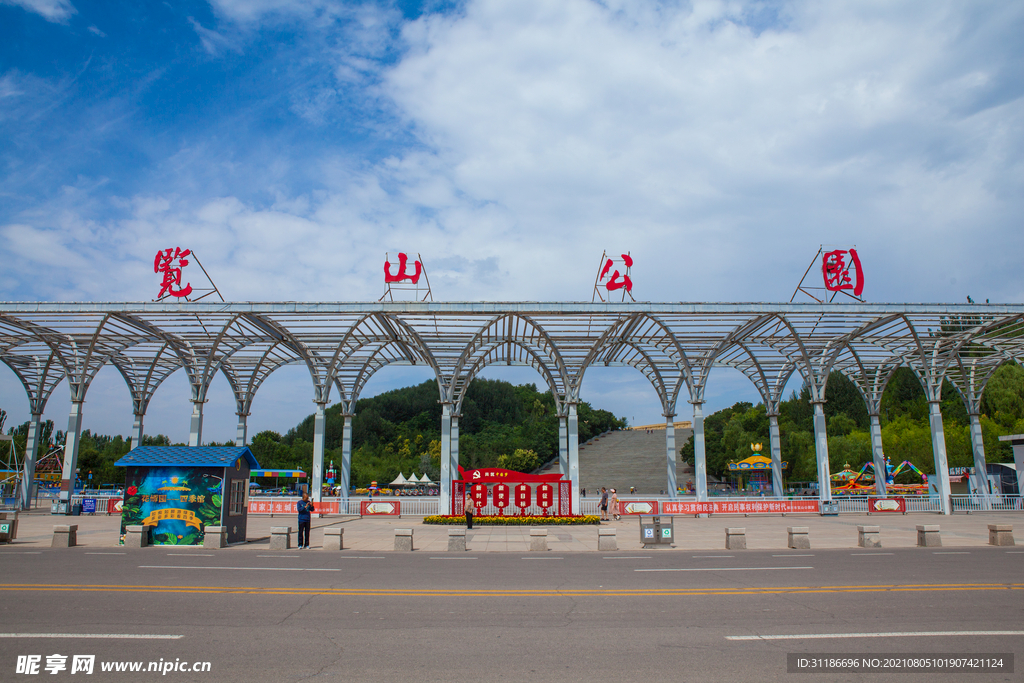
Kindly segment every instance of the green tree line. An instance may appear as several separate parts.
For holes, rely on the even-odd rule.
[[[910,368],[899,368],[887,385],[879,408],[884,452],[895,465],[908,459],[926,474],[934,473],[934,465],[927,402],[919,380]],[[872,459],[867,408],[857,388],[844,374],[832,372],[827,382],[824,409],[827,422],[830,469],[834,474],[848,464],[855,470]],[[763,443],[767,451],[769,423],[765,405],[741,402],[705,417],[707,471],[718,478],[728,477],[728,462],[737,462],[752,455],[750,443]],[[1016,364],[1005,364],[996,371],[986,387],[981,404],[981,418],[987,462],[1012,462],[1011,446],[998,440],[1001,435],[1024,433],[1024,369]],[[796,481],[814,481],[817,477],[810,394],[806,386],[781,404],[779,418],[782,458],[790,463],[787,478]],[[958,391],[947,381],[943,387],[942,413],[949,466],[973,466],[968,414]],[[681,459],[692,464],[695,455],[692,435],[681,451]]]

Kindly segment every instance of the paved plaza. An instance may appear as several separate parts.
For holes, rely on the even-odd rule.
[[[718,515],[707,518],[675,516],[675,548],[659,547],[660,552],[724,549],[726,527],[745,527],[748,549],[787,549],[789,526],[808,527],[811,547],[824,549],[857,547],[858,525],[878,525],[883,548],[909,548],[917,545],[916,525],[940,525],[943,548],[987,546],[989,524],[1014,524],[1018,544],[1024,542],[1024,515],[1009,513],[974,513],[945,516],[934,514],[885,515],[848,514],[832,517],[813,515]],[[395,528],[412,528],[414,533],[414,547],[416,551],[441,552],[448,550],[448,526],[423,524],[422,517],[376,517],[330,516],[313,520],[311,538],[311,551],[323,551],[324,529],[339,526],[344,528],[345,551],[393,551]],[[100,514],[68,517],[35,510],[19,517],[18,539],[10,546],[50,546],[54,524],[78,524],[78,545],[94,547],[112,547],[118,545],[119,517]],[[474,552],[527,552],[530,546],[530,527],[478,526],[467,532],[467,550]],[[549,552],[560,553],[598,551],[598,526],[549,526],[547,540]],[[234,547],[269,547],[271,527],[291,526],[294,549],[297,525],[294,515],[280,516],[251,515],[248,521],[248,543]],[[603,523],[600,527],[615,529],[619,550],[641,550],[639,518],[634,516]]]

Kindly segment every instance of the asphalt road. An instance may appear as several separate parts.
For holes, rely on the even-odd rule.
[[[95,672],[84,680],[267,681],[737,681],[807,680],[814,681],[1024,680],[1024,548],[698,552],[526,553],[357,553],[353,552],[173,549],[163,547],[138,550],[81,548],[30,552],[0,548],[0,632],[0,681],[78,679],[67,670],[56,674],[16,674],[18,655],[66,655],[96,655]],[[787,653],[966,654],[1013,653],[1016,672],[967,674],[787,673]],[[102,661],[210,661],[210,672],[102,672]],[[82,638],[80,634],[181,636],[173,639]],[[71,634],[72,638],[28,634]]]

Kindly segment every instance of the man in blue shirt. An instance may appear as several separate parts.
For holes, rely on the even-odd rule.
[[[298,521],[298,549],[309,549],[309,540],[311,521],[311,514],[314,510],[314,506],[308,497],[308,493],[303,492],[301,500],[297,503]]]

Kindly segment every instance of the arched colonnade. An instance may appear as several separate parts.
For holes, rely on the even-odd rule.
[[[458,423],[466,387],[489,364],[528,365],[539,371],[553,394],[559,420],[559,464],[571,479],[577,512],[579,479],[576,411],[584,374],[593,366],[630,366],[644,374],[658,394],[666,421],[667,490],[674,495],[676,450],[673,423],[682,402],[692,404],[697,498],[707,500],[703,406],[710,370],[726,366],[742,372],[755,386],[768,410],[773,487],[780,495],[782,484],[778,411],[786,385],[796,373],[809,388],[814,409],[815,449],[822,500],[830,500],[828,446],[823,404],[829,373],[841,371],[858,387],[868,407],[875,467],[883,462],[879,408],[884,387],[899,366],[911,367],[921,382],[929,404],[934,459],[943,511],[949,512],[949,479],[940,405],[943,382],[948,379],[962,396],[970,418],[975,467],[986,471],[979,408],[985,384],[1000,364],[1024,358],[1024,305],[585,303],[386,302],[364,303],[0,303],[0,358],[22,382],[31,408],[24,481],[33,481],[40,420],[52,391],[63,378],[68,380],[72,406],[67,430],[61,496],[69,497],[76,469],[83,403],[98,368],[111,363],[123,377],[131,394],[134,417],[132,445],[140,444],[149,403],[159,385],[175,370],[184,369],[191,389],[190,445],[201,445],[206,392],[217,373],[225,375],[235,398],[238,421],[236,443],[245,444],[251,401],[266,378],[283,365],[305,365],[310,374],[315,409],[312,490],[319,496],[324,471],[325,409],[332,400],[341,403],[344,422],[341,485],[347,492],[351,468],[351,425],[356,401],[371,376],[387,365],[424,365],[434,372],[442,405],[441,506],[445,509],[458,463]],[[884,478],[875,478],[879,494],[884,494]]]

